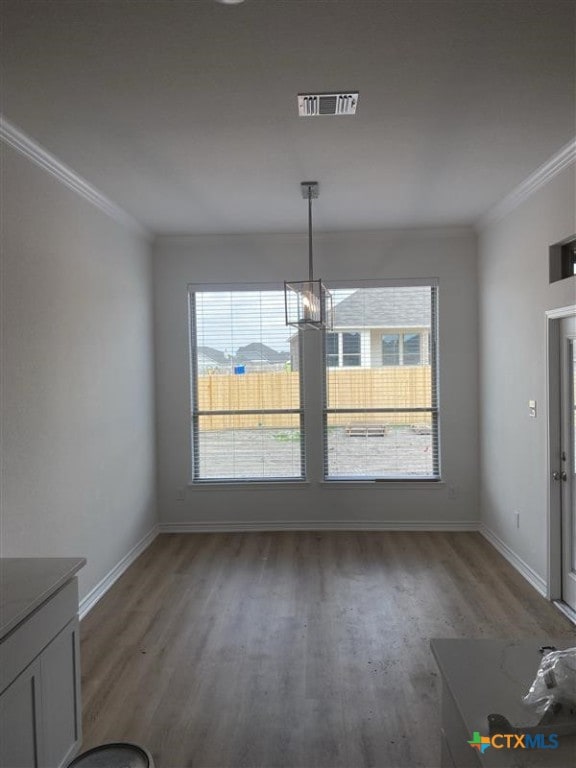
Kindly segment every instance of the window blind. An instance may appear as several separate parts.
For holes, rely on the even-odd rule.
[[[299,340],[285,324],[283,290],[193,290],[189,291],[192,443],[192,473],[194,481],[302,480],[304,474],[304,423],[299,366]]]
[[[350,289],[332,289],[334,300],[333,330],[325,338],[325,399],[324,422],[325,478],[330,479],[438,479],[440,474],[439,461],[439,428],[437,373],[437,288],[432,285],[385,286]]]

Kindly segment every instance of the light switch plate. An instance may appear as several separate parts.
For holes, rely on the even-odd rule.
[[[536,400],[529,400],[528,402],[529,416],[533,418],[536,418],[537,414],[537,407]]]

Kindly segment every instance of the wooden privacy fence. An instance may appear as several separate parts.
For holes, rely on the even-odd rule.
[[[390,366],[375,368],[332,369],[328,371],[328,407],[337,409],[358,408],[425,408],[431,406],[431,369],[429,365],[417,366]],[[206,374],[198,377],[198,409],[202,411],[284,410],[300,408],[299,373],[290,371],[254,372],[242,374]],[[261,426],[280,429],[299,428],[299,414],[244,414],[200,416],[199,430],[252,429]],[[352,424],[415,425],[424,427],[431,424],[431,415],[426,413],[351,413],[345,414],[329,414],[329,426],[346,426]]]

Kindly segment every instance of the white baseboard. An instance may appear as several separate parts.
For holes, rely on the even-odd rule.
[[[130,566],[152,543],[159,534],[159,529],[156,524],[108,573],[80,602],[79,611],[79,616],[82,620],[95,605]]]
[[[84,618],[94,606],[129,567],[152,543],[160,533],[238,532],[327,531],[420,531],[470,532],[479,531],[484,537],[542,596],[547,597],[547,585],[545,580],[538,574],[486,525],[477,521],[308,521],[197,521],[191,522],[165,523],[153,527],[82,600],[79,609],[80,619]]]
[[[566,616],[572,624],[576,627],[576,612],[569,606],[561,600],[554,600],[552,601],[556,608]]]
[[[165,523],[159,526],[160,533],[233,532],[314,531],[478,531],[480,522],[473,521],[339,521],[195,521],[191,522]]]
[[[480,532],[484,537],[542,596],[547,597],[547,582],[538,574],[501,539],[489,528],[485,524],[481,523],[479,528]]]

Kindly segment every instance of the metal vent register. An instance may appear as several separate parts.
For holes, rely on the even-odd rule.
[[[305,94],[298,94],[298,108],[299,116],[307,117],[311,116],[332,115],[354,115],[356,111],[359,93],[357,92],[343,92],[339,93]]]

